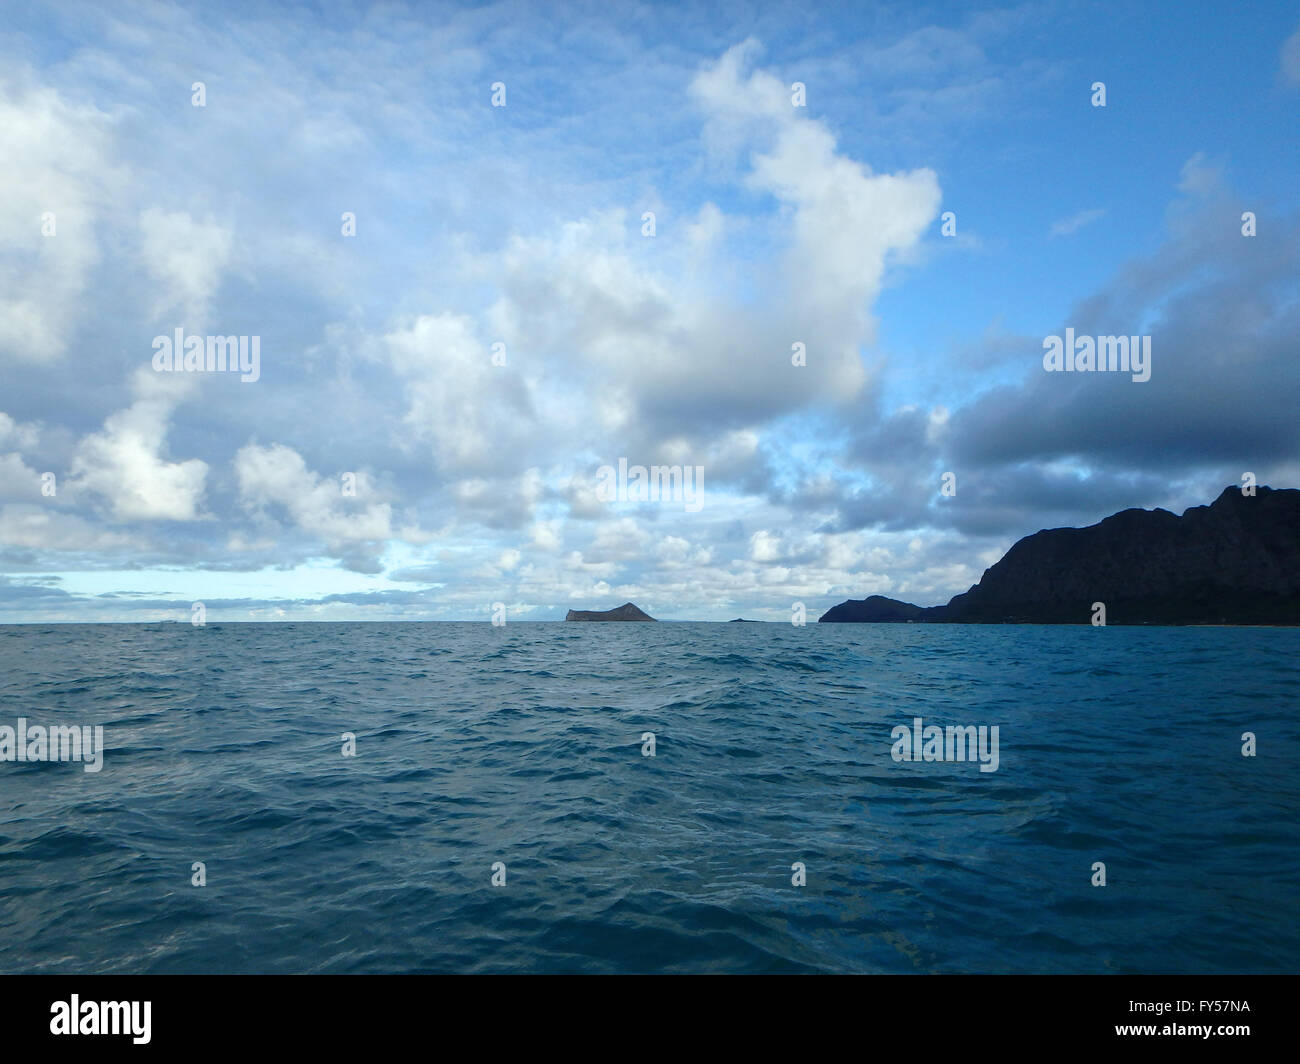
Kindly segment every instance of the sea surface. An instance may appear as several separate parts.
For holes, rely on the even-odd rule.
[[[511,624],[209,624],[0,626],[0,723],[103,725],[106,751],[98,774],[71,763],[0,763],[0,972],[88,973],[669,972],[1300,972],[1300,629],[768,624]],[[982,773],[977,762],[895,762],[891,730],[919,716],[927,724],[999,726],[999,769]],[[1255,733],[1257,756],[1242,757],[1243,732]],[[356,734],[356,756],[343,756],[343,733]],[[1093,886],[1095,862],[1105,863],[1106,886]],[[206,886],[193,885],[195,861],[204,863]]]

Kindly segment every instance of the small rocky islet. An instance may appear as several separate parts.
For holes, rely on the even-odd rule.
[[[631,602],[627,602],[622,605],[606,611],[569,610],[566,616],[565,621],[612,621],[635,622],[652,622],[656,620]]]

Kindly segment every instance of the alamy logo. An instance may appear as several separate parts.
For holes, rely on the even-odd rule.
[[[1151,377],[1151,336],[1075,336],[1074,328],[1066,328],[1065,337],[1054,335],[1044,338],[1043,368],[1049,372],[1131,372],[1133,382],[1147,382]]]
[[[56,1001],[51,1004],[50,1033],[56,1035],[131,1035],[134,1044],[148,1044],[151,1039],[151,1002],[107,1001],[80,1001],[79,995],[72,994],[69,1001]]]
[[[923,718],[914,718],[910,729],[905,725],[894,726],[890,736],[894,740],[891,755],[895,762],[927,761],[973,761],[979,758],[981,772],[996,772],[999,765],[999,725],[959,726],[949,725],[946,729],[937,725],[923,725]]]
[[[608,465],[601,466],[597,471],[598,484],[596,490],[597,498],[602,502],[620,501],[641,502],[682,502],[687,513],[699,512],[703,504],[703,466],[631,466],[626,458],[618,458],[618,469]]]
[[[173,336],[156,336],[152,344],[155,353],[152,360],[153,369],[158,372],[239,372],[241,381],[249,384],[260,379],[260,336],[184,336],[182,327],[176,327]]]
[[[19,717],[16,727],[0,726],[0,762],[69,762],[82,761],[84,772],[93,773],[101,770],[103,756],[103,726],[72,726],[56,725],[47,727],[40,725],[28,726],[27,718]]]

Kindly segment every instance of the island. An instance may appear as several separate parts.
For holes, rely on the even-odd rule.
[[[648,615],[631,602],[627,602],[622,605],[606,611],[592,611],[568,610],[565,621],[639,621],[648,622],[657,620]]]
[[[1096,604],[1103,605],[1106,625],[1300,625],[1300,490],[1257,487],[1252,495],[1231,485],[1211,505],[1188,508],[1181,517],[1163,509],[1127,509],[1088,527],[1042,530],[1021,539],[967,591],[952,598],[946,605],[923,607],[877,595],[837,604],[818,619],[829,623],[1095,623]]]

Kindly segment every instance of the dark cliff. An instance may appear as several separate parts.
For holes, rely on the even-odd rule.
[[[839,604],[822,616],[821,621],[897,621],[980,623],[1088,623],[1094,602],[1105,603],[1107,624],[1300,624],[1300,490],[1259,487],[1252,497],[1231,486],[1210,505],[1190,508],[1180,517],[1164,510],[1127,509],[1089,527],[1044,530],[1019,540],[972,588],[943,606],[924,608],[878,596]]]

